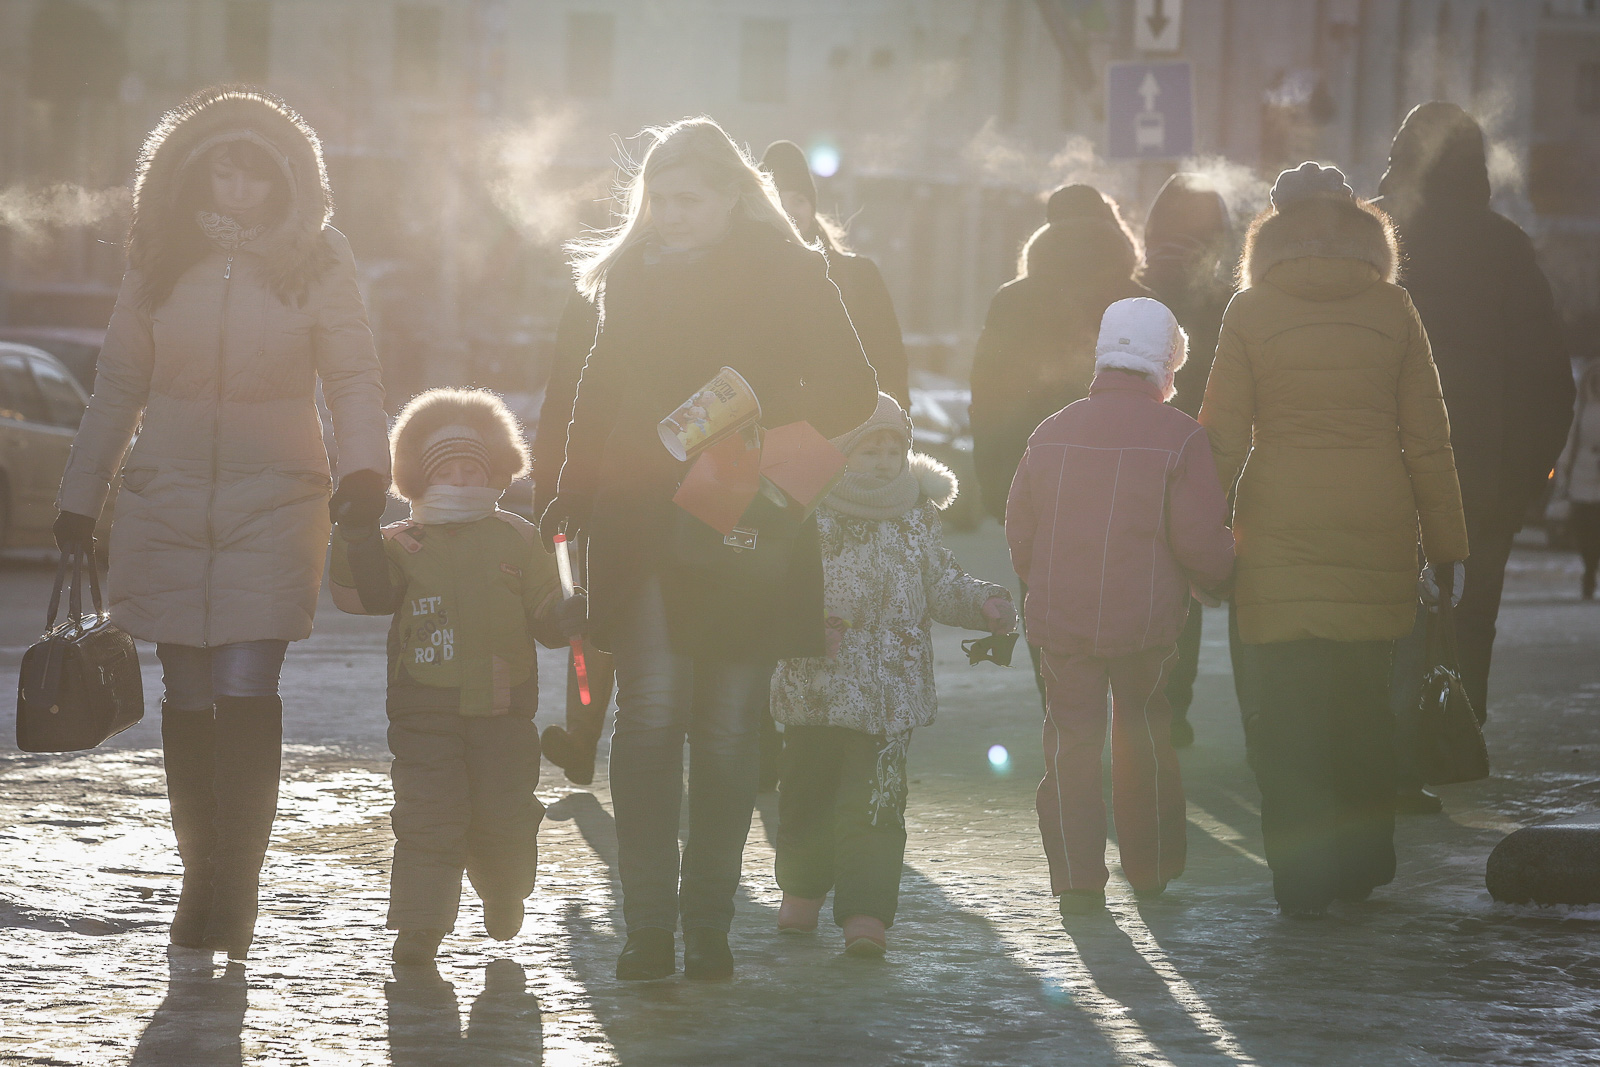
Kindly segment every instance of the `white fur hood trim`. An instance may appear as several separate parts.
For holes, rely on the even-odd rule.
[[[932,457],[919,453],[911,453],[908,460],[909,471],[917,478],[921,496],[941,510],[950,506],[959,494],[959,481],[950,469]]]

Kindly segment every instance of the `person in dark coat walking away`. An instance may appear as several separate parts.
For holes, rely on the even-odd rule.
[[[971,419],[975,472],[985,511],[1003,524],[1013,477],[1031,434],[1047,417],[1088,394],[1093,377],[1096,339],[1104,309],[1117,300],[1151,295],[1135,278],[1140,260],[1137,244],[1113,202],[1091,186],[1075,184],[1056,189],[1046,203],[1046,224],[1033,233],[1020,252],[1016,277],[993,295],[975,353],[971,379]],[[1045,684],[1039,669],[1038,646],[1029,642],[1041,704],[1045,698]]]
[[[136,181],[127,268],[99,359],[95,388],[61,482],[56,537],[63,549],[88,545],[111,484],[121,474],[111,541],[110,604],[113,620],[137,639],[155,642],[163,670],[162,736],[169,800],[185,877],[171,931],[172,944],[247,957],[257,919],[259,875],[275,818],[280,770],[282,707],[277,685],[287,645],[310,636],[328,544],[331,477],[317,401],[319,381],[336,435],[340,482],[331,502],[377,517],[383,510],[389,463],[380,371],[349,244],[330,224],[332,200],[317,134],[283,101],[256,90],[208,89],[166,114],[146,140]]]
[[[555,563],[540,548],[534,524],[497,508],[497,500],[528,467],[528,452],[515,418],[499,398],[483,390],[433,389],[414,398],[398,416],[391,439],[396,491],[412,505],[410,518],[379,530],[376,516],[338,513],[330,580],[335,604],[351,614],[390,615],[387,708],[395,799],[392,818],[396,838],[387,925],[398,932],[392,951],[395,964],[428,965],[456,920],[464,871],[483,900],[485,929],[497,941],[517,935],[537,871],[537,834],[544,810],[534,793],[539,778],[538,679],[535,639],[555,649],[582,629],[585,614],[582,595],[563,600]]]
[[[1242,288],[1227,308],[1199,420],[1209,433],[1222,486],[1234,489],[1233,531],[1239,551],[1235,595],[1247,752],[1262,795],[1262,829],[1277,901],[1286,916],[1321,917],[1333,900],[1360,901],[1395,874],[1391,714],[1388,697],[1394,642],[1412,629],[1417,594],[1419,530],[1429,568],[1449,568],[1455,590],[1469,545],[1451,448],[1450,427],[1425,331],[1406,291],[1396,283],[1399,255],[1391,224],[1381,211],[1355,199],[1339,170],[1310,162],[1278,176],[1270,207],[1252,223],[1241,265]]]
[[[908,363],[901,330],[890,295],[874,260],[848,251],[842,226],[817,212],[817,190],[805,152],[793,141],[779,140],[768,146],[762,158],[761,168],[771,175],[784,208],[804,238],[821,249],[829,264],[829,276],[838,288],[866,355],[876,373],[880,389],[895,398],[905,411],[910,409]],[[763,790],[776,789],[781,773],[783,739],[768,708],[764,712],[761,753]]]
[[[1168,179],[1153,202],[1144,228],[1145,266],[1140,280],[1169,308],[1188,337],[1188,359],[1176,374],[1173,406],[1192,417],[1197,417],[1215,351],[1223,313],[1233,292],[1232,275],[1234,252],[1229,212],[1223,198],[1203,175],[1181,172]],[[1187,719],[1197,675],[1202,632],[1203,607],[1197,602],[1192,605],[1177,643],[1178,653],[1169,678],[1166,695],[1172,711],[1171,737],[1175,748],[1192,745],[1195,731]]]
[[[618,692],[610,768],[627,941],[617,965],[619,979],[663,978],[676,971],[676,927],[684,930],[684,972],[691,978],[730,977],[735,963],[726,943],[759,776],[759,696],[779,658],[823,654],[822,568],[814,518],[800,524],[792,540],[770,542],[782,565],[771,579],[740,581],[686,549],[701,528],[671,500],[687,468],[662,446],[657,423],[727,366],[741,374],[759,398],[764,426],[806,421],[824,436],[836,436],[866,420],[877,402],[876,380],[821,254],[808,248],[783,210],[771,181],[710,119],[690,119],[648,133],[653,143],[627,187],[626,216],[615,229],[573,246],[580,290],[601,298],[601,326],[578,386],[557,495],[541,518],[542,534],[587,532],[592,635],[614,655]],[[685,738],[691,746],[689,836],[680,861],[678,832]]]
[[[769,145],[761,161],[762,169],[771,174],[784,208],[808,243],[819,245],[828,263],[829,276],[838,288],[865,353],[878,378],[880,388],[909,411],[909,371],[901,329],[889,292],[874,260],[848,250],[842,226],[817,212],[817,189],[804,151],[792,141],[780,140]]]
[[[1447,406],[1472,550],[1459,609],[1454,614],[1463,683],[1475,709],[1486,712],[1492,649],[1506,566],[1516,532],[1560,455],[1572,416],[1574,389],[1559,317],[1531,241],[1517,225],[1492,209],[1483,129],[1457,105],[1433,101],[1413,109],[1396,134],[1376,203],[1394,220],[1405,254],[1404,283],[1427,330]],[[1397,652],[1396,704],[1408,714],[1422,683],[1422,611],[1414,633]],[[1438,799],[1422,789],[1406,745],[1397,802],[1402,811],[1439,811]]]
[[[1029,640],[1043,649],[1048,700],[1043,736],[1047,767],[1036,796],[1041,834],[1062,919],[1104,907],[1106,820],[1101,781],[1108,687],[1113,695],[1112,758],[1114,812],[1123,869],[1139,897],[1158,896],[1185,868],[1187,819],[1179,763],[1172,745],[1164,692],[1194,588],[1209,598],[1225,594],[1234,566],[1233,538],[1225,523],[1226,504],[1204,430],[1190,416],[1167,406],[1186,353],[1183,332],[1167,307],[1145,297],[1111,304],[1100,328],[1092,393],[1046,420],[1031,437],[1009,496],[1006,533],[1014,567],[1029,589],[1025,603]]]
[[[1585,600],[1593,600],[1596,590],[1597,573],[1600,569],[1600,358],[1591,358],[1580,379],[1576,411],[1568,443],[1558,465],[1556,492],[1570,504],[1569,525],[1576,540],[1583,568],[1580,583],[1580,597]]]
[[[553,356],[533,443],[533,514],[538,517],[556,495],[556,486],[566,452],[567,432],[578,381],[598,330],[598,310],[594,301],[573,289],[564,307],[555,334]],[[565,725],[547,726],[540,740],[544,757],[561,769],[572,783],[586,786],[593,782],[597,748],[614,685],[614,671],[610,656],[585,639],[583,647],[591,698],[590,704],[583,705],[576,674],[574,654],[569,651],[566,685]],[[572,545],[574,572],[584,573],[585,545]]]

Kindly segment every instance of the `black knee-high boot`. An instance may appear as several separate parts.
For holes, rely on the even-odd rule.
[[[163,702],[161,724],[165,771],[173,829],[184,870],[182,887],[170,933],[171,944],[187,948],[202,948],[211,905],[215,807],[213,785],[215,723],[213,708],[179,710]]]
[[[227,951],[232,959],[246,959],[257,915],[259,877],[276,812],[281,764],[282,702],[275,697],[217,697],[214,775],[216,838],[212,856],[213,890],[205,947]]]

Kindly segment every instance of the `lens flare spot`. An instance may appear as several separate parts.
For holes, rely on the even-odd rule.
[[[988,749],[987,757],[991,767],[997,770],[1002,770],[1008,767],[1010,762],[1008,750],[1002,744],[994,744]]]
[[[835,146],[829,143],[822,142],[813,145],[808,154],[808,161],[811,171],[818,176],[826,178],[834,176],[838,171],[841,160],[839,151]]]

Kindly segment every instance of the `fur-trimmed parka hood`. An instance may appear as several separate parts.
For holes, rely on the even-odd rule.
[[[504,490],[512,481],[529,473],[530,456],[519,421],[499,396],[481,389],[435,388],[413,398],[399,414],[390,435],[394,494],[411,502],[420,498],[428,487],[423,472],[423,449],[434,432],[449,426],[468,426],[482,438],[490,458],[489,485]]]
[[[180,273],[189,265],[197,227],[193,205],[181,202],[185,173],[213,147],[235,141],[250,141],[266,151],[278,164],[289,187],[286,214],[249,247],[266,258],[268,283],[280,300],[300,301],[311,284],[337,259],[323,233],[334,211],[319,138],[306,121],[283,101],[263,90],[235,87],[205,89],[166,113],[147,137],[140,154],[134,186],[132,223],[128,244],[129,263],[144,278],[143,300],[152,307],[164,301]]]
[[[949,468],[931,456],[913,452],[908,456],[908,465],[911,472],[917,479],[921,497],[936,508],[942,510],[947,508],[956,500],[959,490],[959,480]]]
[[[1351,260],[1370,265],[1382,282],[1397,282],[1399,270],[1399,249],[1392,221],[1380,210],[1361,201],[1342,196],[1314,196],[1268,211],[1257,217],[1247,236],[1240,267],[1240,287],[1247,288],[1261,285],[1275,266],[1300,259]]]

